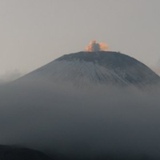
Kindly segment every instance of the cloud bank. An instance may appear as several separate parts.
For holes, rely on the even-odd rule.
[[[3,74],[0,75],[0,84],[9,83],[7,82],[13,81],[21,77],[23,74],[21,73],[17,70],[12,70],[14,71],[7,71]]]
[[[115,159],[115,156],[124,158],[130,155],[140,157],[150,157],[157,159],[160,157],[159,149],[160,151],[160,107],[159,90],[141,91],[135,88],[118,88],[111,86],[93,86],[89,88],[78,89],[68,85],[56,85],[51,82],[40,83],[34,82],[24,83],[16,83],[5,86],[1,86],[0,93],[0,126],[1,130],[0,135],[0,144],[15,144],[41,150],[57,158],[62,156],[79,159],[99,159],[110,156]]]

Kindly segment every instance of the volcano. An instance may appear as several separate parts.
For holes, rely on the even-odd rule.
[[[160,156],[159,152],[160,148],[159,130],[160,114],[159,106],[160,102],[159,95],[159,85],[155,85],[160,81],[160,77],[144,64],[133,58],[118,52],[102,51],[96,51],[92,52],[81,52],[65,55],[7,85],[0,88],[0,126],[1,130],[0,143],[7,145],[12,144],[17,146],[19,145],[24,147],[38,150],[43,153],[56,160],[70,159],[71,160],[100,160],[109,159],[113,160],[130,159],[148,159],[159,160]],[[154,85],[153,90],[147,91],[148,87],[141,90],[130,86],[140,87]],[[21,157],[21,148],[16,148],[16,151],[13,147],[13,152],[20,151],[13,154]],[[4,155],[2,151],[0,157]],[[24,153],[28,154],[28,150]],[[32,159],[35,159],[33,154]]]
[[[139,61],[131,57],[124,54],[118,52],[104,51],[99,51],[95,52],[81,52],[69,54],[65,55],[34,71],[21,78],[21,79],[38,81],[36,80],[49,80],[55,83],[62,82],[68,82],[75,85],[80,86],[91,84],[100,84],[111,85],[126,86],[130,85],[135,86],[141,86],[152,85],[160,81],[160,77],[155,73],[148,67]]]

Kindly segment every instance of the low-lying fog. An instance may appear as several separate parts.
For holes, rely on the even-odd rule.
[[[77,88],[66,84],[54,84],[48,81],[44,83],[31,82],[23,84],[17,82],[0,87],[0,144],[20,145],[44,151],[49,154],[70,155],[80,157],[94,157],[98,155],[104,156],[108,154],[140,154],[155,157],[160,157],[160,90],[155,87],[146,91],[137,89],[133,87],[120,88],[112,86],[91,86],[87,88]]]

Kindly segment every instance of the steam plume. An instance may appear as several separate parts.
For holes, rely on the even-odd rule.
[[[92,40],[86,48],[86,51],[91,52],[104,51],[108,50],[108,45],[102,42],[101,43],[97,43],[94,39],[93,42]]]

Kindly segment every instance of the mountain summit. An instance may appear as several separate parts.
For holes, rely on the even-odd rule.
[[[22,78],[33,80],[42,80],[46,79],[55,82],[70,82],[75,85],[92,84],[102,84],[111,85],[109,84],[118,85],[125,85],[142,86],[155,83],[160,81],[160,77],[149,68],[145,65],[137,60],[131,57],[118,52],[104,51],[90,52],[81,52],[69,54],[63,56],[36,70],[30,73]]]

